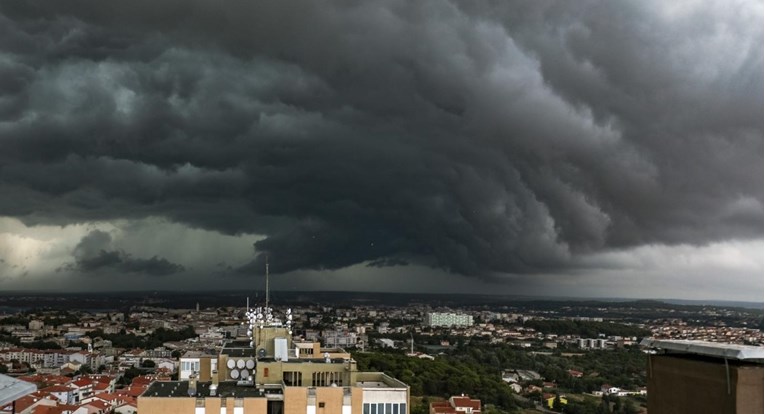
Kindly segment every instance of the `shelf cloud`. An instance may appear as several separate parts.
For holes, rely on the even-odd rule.
[[[18,219],[28,227],[155,218],[225,236],[257,236],[250,259],[225,265],[229,274],[252,274],[269,260],[273,273],[338,270],[362,264],[386,268],[417,265],[492,283],[511,275],[574,277],[584,270],[632,266],[622,253],[661,246],[705,246],[762,240],[763,222],[763,5],[758,1],[626,2],[603,1],[510,3],[421,1],[384,3],[304,2],[135,1],[117,4],[86,1],[47,2],[10,0],[0,3],[0,214]],[[109,234],[93,230],[69,252],[70,270],[169,275],[193,270],[167,259],[162,251],[148,257],[109,247]]]

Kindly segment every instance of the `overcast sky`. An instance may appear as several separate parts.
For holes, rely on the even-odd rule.
[[[301,2],[190,0],[135,0],[128,2],[3,0],[0,4],[0,290],[261,289],[265,257],[269,259],[276,289],[364,290],[705,299],[763,300],[763,5],[761,1],[501,1]]]

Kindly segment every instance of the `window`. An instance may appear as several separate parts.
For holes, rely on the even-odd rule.
[[[296,371],[283,371],[283,379],[284,383],[288,386],[300,386],[302,383],[302,372]]]
[[[319,402],[318,405],[319,408],[323,408],[325,407],[325,403],[323,402]]]
[[[406,409],[406,403],[363,403],[363,414],[407,414]]]

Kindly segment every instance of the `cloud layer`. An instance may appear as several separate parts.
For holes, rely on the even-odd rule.
[[[240,272],[253,273],[269,256],[273,271],[339,269],[363,263],[382,265],[413,263],[489,280],[506,275],[569,273],[608,265],[590,259],[650,245],[702,245],[730,240],[761,240],[763,224],[763,18],[761,2],[535,2],[526,4],[456,3],[437,1],[348,4],[169,1],[128,3],[7,1],[0,3],[0,196],[0,215],[16,217],[31,225],[164,217],[176,223],[229,235],[259,235],[252,263],[236,265]],[[168,274],[184,267],[152,254],[138,259],[124,252],[89,245],[103,234],[90,232],[73,251],[75,269]]]

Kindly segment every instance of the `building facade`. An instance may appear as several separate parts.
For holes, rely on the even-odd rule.
[[[444,313],[432,312],[427,314],[426,319],[426,325],[431,327],[446,326],[444,327],[453,326],[473,326],[473,318],[471,315],[451,313]]]
[[[409,414],[409,387],[402,382],[383,373],[358,371],[355,362],[346,351],[335,348],[321,348],[318,343],[293,343],[289,321],[284,324],[274,318],[267,309],[248,313],[250,317],[249,342],[232,341],[225,345],[217,356],[188,354],[181,358],[180,377],[188,380],[153,382],[138,399],[138,412],[145,413],[182,414]]]

